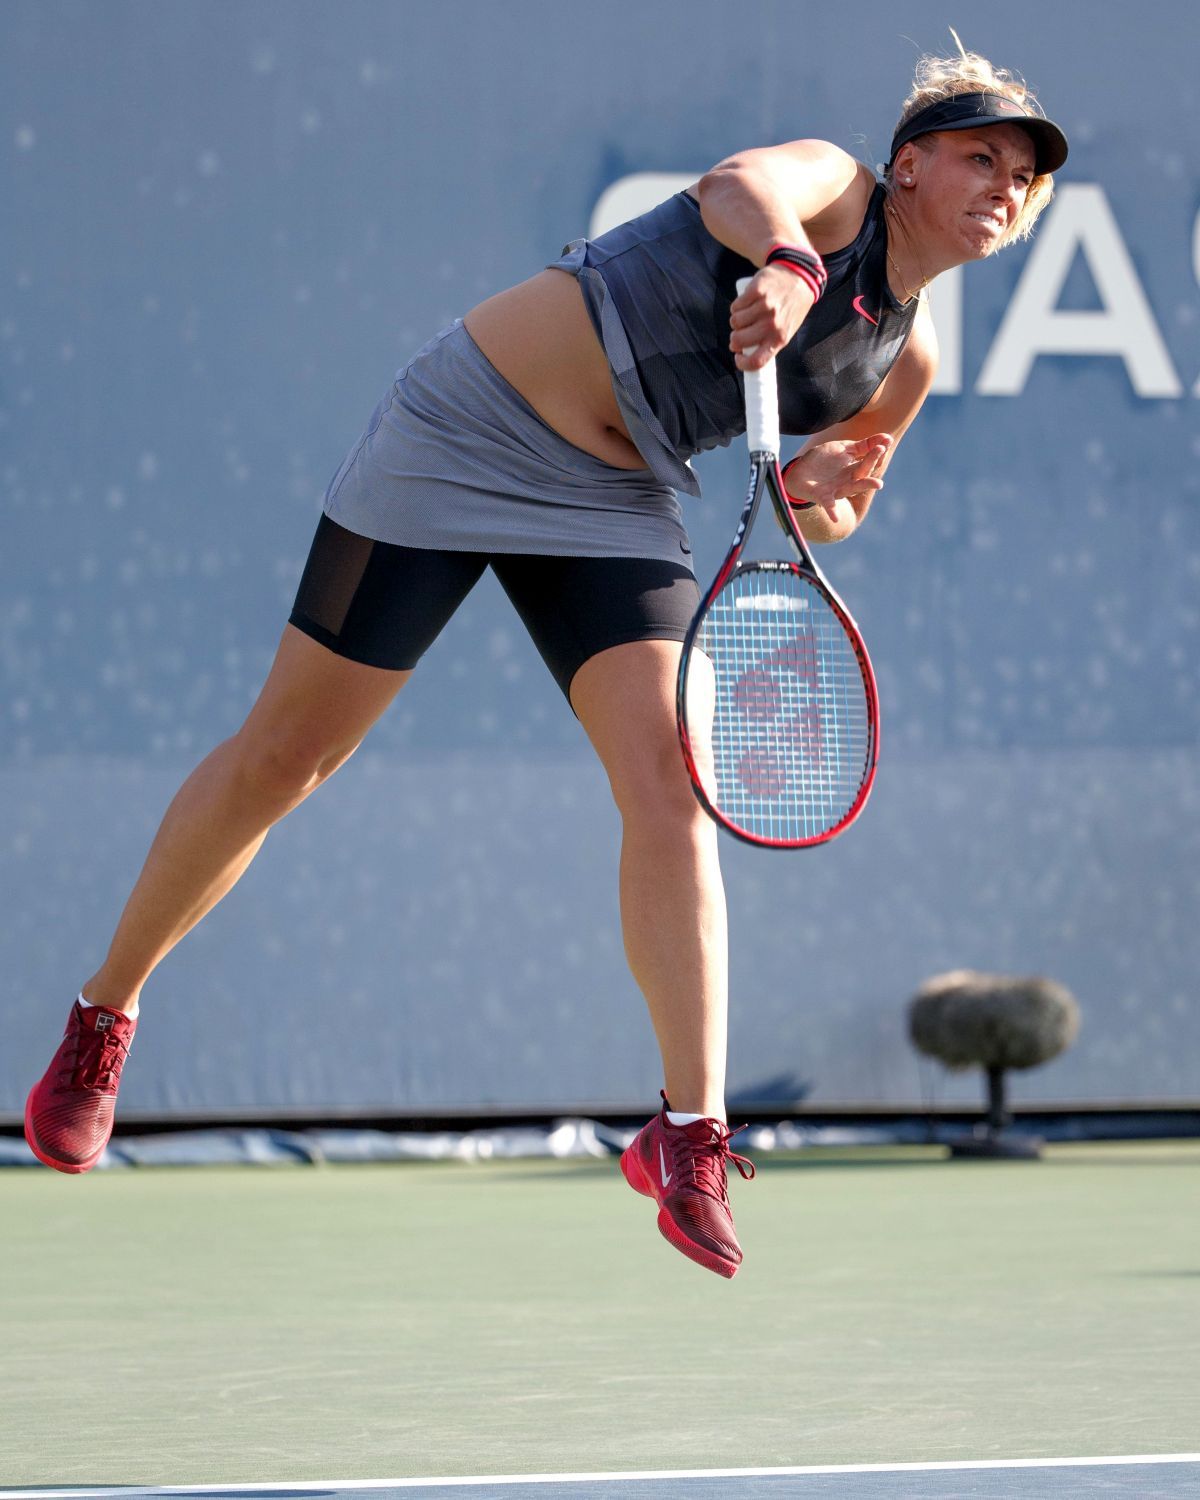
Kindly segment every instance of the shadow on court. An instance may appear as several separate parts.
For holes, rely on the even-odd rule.
[[[877,1170],[883,1168],[889,1171],[916,1168],[927,1168],[941,1164],[942,1157],[936,1151],[918,1157],[898,1158],[886,1154],[829,1159],[816,1154],[782,1158],[749,1153],[758,1173],[767,1175],[797,1171],[809,1172]]]
[[[399,1500],[419,1495],[422,1500],[637,1500],[1092,1500],[1182,1500],[1200,1493],[1200,1454],[1129,1459],[1062,1460],[1051,1463],[1017,1462],[934,1468],[913,1465],[897,1469],[796,1470],[585,1476],[520,1476],[454,1480],[418,1479],[292,1489],[255,1487],[142,1489],[120,1488],[54,1490],[46,1486],[20,1491],[0,1491],[0,1500],[49,1500],[50,1496],[146,1498],[185,1495],[191,1500]]]

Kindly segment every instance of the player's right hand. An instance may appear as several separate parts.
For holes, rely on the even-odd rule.
[[[760,269],[732,305],[730,314],[731,334],[729,346],[734,355],[737,368],[741,370],[759,370],[781,351],[796,334],[815,301],[811,290],[805,281],[780,264]]]

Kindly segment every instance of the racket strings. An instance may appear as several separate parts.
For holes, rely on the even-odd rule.
[[[756,838],[801,843],[830,831],[855,807],[874,758],[874,730],[862,667],[852,639],[822,589],[798,569],[757,567],[736,573],[711,603],[694,645],[710,659],[715,673],[715,705],[710,742],[712,765],[704,786],[711,802],[725,818]]]

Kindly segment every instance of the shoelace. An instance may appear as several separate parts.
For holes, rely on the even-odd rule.
[[[733,1162],[743,1180],[752,1180],[757,1172],[751,1160],[732,1151],[729,1144],[732,1137],[749,1127],[743,1125],[731,1130],[719,1121],[704,1121],[712,1130],[711,1139],[701,1141],[681,1130],[679,1135],[672,1137],[673,1155],[679,1169],[682,1185],[691,1186],[721,1202],[726,1199],[726,1162]]]
[[[79,1028],[75,1035],[75,1051],[64,1056],[63,1067],[58,1071],[59,1087],[110,1090],[115,1092],[129,1047],[115,1035],[115,1029],[101,1033]]]

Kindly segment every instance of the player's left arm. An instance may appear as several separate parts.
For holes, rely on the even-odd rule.
[[[808,542],[819,543],[839,541],[850,535],[864,519],[900,441],[922,407],[937,370],[937,342],[927,302],[922,304],[904,349],[868,405],[856,415],[811,437],[787,468],[785,483],[789,498],[809,504],[793,512],[799,528]]]

